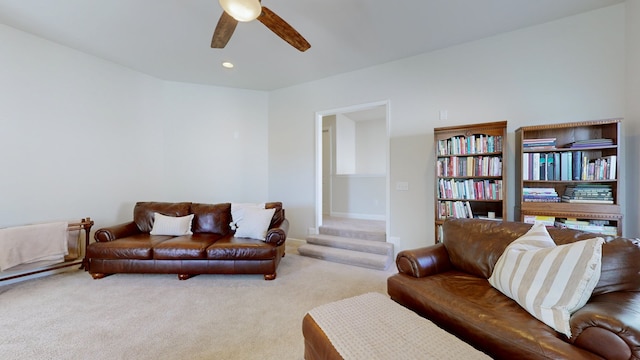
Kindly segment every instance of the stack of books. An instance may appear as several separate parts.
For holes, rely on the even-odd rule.
[[[556,148],[556,138],[536,138],[532,139],[523,139],[522,144],[523,148],[529,150],[550,150]]]
[[[597,139],[580,140],[565,145],[564,147],[569,148],[583,148],[598,147],[609,146],[613,145],[613,140],[606,138],[599,138]]]
[[[523,190],[523,202],[560,202],[561,198],[554,188],[538,188],[525,187]]]
[[[580,220],[572,218],[565,219],[558,219],[555,222],[555,226],[561,228],[567,228],[584,231],[608,235],[617,236],[617,227],[610,225],[608,220]]]
[[[555,220],[556,220],[554,216],[532,215],[525,215],[524,218],[524,222],[532,224],[537,223],[541,223],[545,225],[545,226],[552,227],[555,225]]]
[[[562,197],[562,202],[573,203],[589,203],[610,204],[614,203],[613,193],[611,185],[603,184],[579,184],[574,186],[567,186]]]

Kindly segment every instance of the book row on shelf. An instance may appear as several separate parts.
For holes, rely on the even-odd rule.
[[[473,218],[473,212],[471,207],[469,201],[438,201],[438,219],[455,218]]]
[[[438,155],[444,156],[449,155],[482,154],[485,153],[502,152],[503,141],[502,136],[482,135],[472,135],[470,136],[458,136],[447,139],[439,140],[437,143]]]
[[[488,212],[488,214],[481,215],[473,213],[472,207],[469,201],[457,200],[459,201],[438,201],[438,220],[444,220],[448,218],[476,218],[497,221],[501,221],[503,220],[500,216],[496,217],[496,212]]]
[[[589,159],[588,154],[583,151],[574,151],[570,152],[552,152],[548,153],[532,152],[523,154],[523,161],[522,172],[523,180],[549,180],[553,181],[557,180],[561,181],[582,180],[615,180],[617,168],[617,156],[613,155]]]
[[[464,180],[442,179],[438,179],[438,198],[457,199],[491,200],[502,200],[502,180],[478,180],[468,179]]]
[[[617,226],[613,225],[609,220],[603,220],[591,219],[591,220],[571,218],[557,218],[552,216],[530,215],[524,215],[524,222],[532,224],[538,222],[542,223],[548,227],[566,228],[613,236],[617,236]]]
[[[554,188],[539,188],[527,187],[523,188],[523,202],[548,202],[555,203],[559,202],[576,203],[596,203],[613,204],[614,202],[612,185],[604,184],[576,184],[578,185],[567,186],[562,196],[559,195]]]
[[[439,158],[437,161],[436,168],[437,176],[444,177],[471,176],[502,176],[502,158],[494,156],[470,156],[468,157],[453,157]]]

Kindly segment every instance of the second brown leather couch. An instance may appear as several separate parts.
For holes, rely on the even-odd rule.
[[[198,274],[262,274],[265,280],[276,279],[276,272],[281,259],[285,254],[285,242],[289,225],[281,202],[268,202],[264,207],[268,209],[275,209],[264,240],[251,238],[236,237],[230,226],[232,220],[231,203],[211,204],[203,204],[187,202],[172,203],[162,202],[138,202],[134,208],[134,219],[126,223],[97,230],[94,236],[96,242],[88,245],[86,253],[86,270],[96,279],[115,273],[155,273],[176,274],[183,280]],[[175,217],[183,217],[193,214],[192,234],[178,236],[150,234],[153,226],[154,213]]]
[[[572,337],[568,338],[535,318],[515,302],[491,286],[488,280],[498,259],[510,243],[527,232],[531,228],[530,224],[473,219],[449,219],[444,224],[444,242],[433,246],[399,252],[396,262],[399,273],[388,278],[388,292],[392,299],[423,316],[477,348],[497,359],[640,359],[640,247],[638,239],[604,237],[606,242],[602,246],[602,268],[599,280],[587,304],[572,314],[570,320]],[[549,229],[549,234],[556,244],[560,245],[591,238],[599,235],[568,229]]]

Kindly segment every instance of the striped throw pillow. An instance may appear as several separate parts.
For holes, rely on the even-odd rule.
[[[192,222],[194,214],[186,215],[188,216],[176,217],[168,216],[155,212],[154,215],[154,220],[153,227],[150,233],[152,235],[169,235],[173,236],[188,235],[192,235]]]
[[[527,233],[511,243],[498,260],[489,281],[491,285],[515,301],[533,316],[569,338],[572,336],[569,320],[571,314],[586,304],[600,278],[602,245],[604,240],[600,237],[557,246],[542,223],[535,223]]]

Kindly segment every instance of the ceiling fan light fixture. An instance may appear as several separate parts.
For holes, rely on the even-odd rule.
[[[219,2],[224,11],[238,21],[245,22],[251,21],[256,19],[260,15],[262,11],[262,7],[259,0],[219,0]]]

